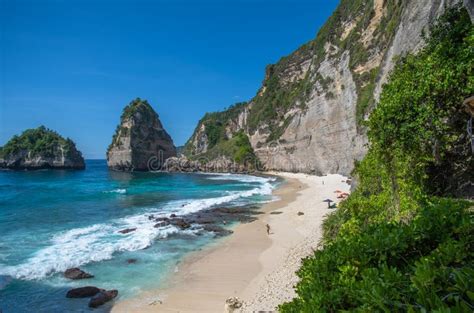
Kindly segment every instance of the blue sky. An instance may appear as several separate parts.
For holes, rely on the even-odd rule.
[[[334,10],[338,0],[216,1],[157,1],[133,0],[64,1],[36,0],[26,1],[0,0],[0,145],[5,144],[9,138],[25,129],[45,125],[74,140],[86,158],[105,158],[105,153],[124,106],[137,97],[147,99],[158,113],[165,127],[178,146],[184,144],[205,112],[221,110],[236,102],[248,100],[254,96],[261,84],[266,65],[275,62],[315,36],[319,28]]]

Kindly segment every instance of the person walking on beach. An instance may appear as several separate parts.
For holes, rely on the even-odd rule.
[[[266,225],[267,234],[270,235],[270,226],[271,225],[267,224]]]

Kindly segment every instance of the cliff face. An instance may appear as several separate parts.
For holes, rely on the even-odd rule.
[[[69,139],[65,139],[55,132],[42,126],[36,129],[30,129],[25,131],[19,136],[14,136],[5,146],[0,149],[0,168],[17,170],[54,169],[85,169],[85,163],[81,153],[77,150],[73,141]]]
[[[140,171],[159,170],[167,158],[176,156],[176,149],[170,136],[164,129],[157,114],[146,100],[142,100],[138,98],[124,108],[120,123],[117,128],[107,152],[107,161],[108,167],[114,170],[127,171]]]
[[[437,17],[443,13],[445,8],[459,2],[454,0],[382,0],[364,1],[342,0],[335,12],[321,29],[315,39],[307,43],[290,55],[281,59],[277,64],[268,66],[262,86],[253,99],[247,103],[220,113],[219,127],[226,130],[219,140],[225,141],[237,132],[244,132],[249,138],[253,151],[265,169],[270,170],[295,171],[322,174],[332,173],[351,174],[355,160],[363,159],[367,148],[366,130],[363,122],[377,103],[381,90],[398,58],[409,52],[416,52],[423,44],[422,34]],[[216,124],[208,113],[200,122],[186,146],[186,155],[198,156],[207,153],[208,146],[217,145],[209,139]]]

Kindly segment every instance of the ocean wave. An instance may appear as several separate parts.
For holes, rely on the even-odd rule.
[[[125,189],[117,188],[119,189],[115,189],[110,191],[105,191],[105,193],[113,193],[124,194],[128,191]]]
[[[147,248],[158,238],[165,238],[179,231],[176,227],[170,225],[160,228],[154,228],[155,222],[149,220],[147,215],[136,215],[112,221],[110,224],[98,224],[82,228],[77,228],[57,234],[51,238],[51,245],[40,250],[24,263],[16,266],[3,266],[0,270],[0,275],[8,275],[18,279],[32,280],[44,278],[58,272],[62,272],[69,268],[82,266],[89,263],[107,260],[112,258],[114,253],[124,251],[135,251]],[[136,228],[136,230],[127,234],[122,234],[118,231],[128,228]]]
[[[242,174],[235,174],[227,173],[217,174],[211,173],[213,174],[206,174],[208,175],[207,179],[214,180],[233,180],[241,182],[254,183],[262,183],[273,182],[277,179],[273,177],[264,177],[254,176]]]
[[[198,230],[190,229],[182,231],[171,225],[158,228],[153,227],[157,223],[147,217],[151,214],[157,216],[166,216],[172,213],[179,215],[186,215],[227,203],[243,201],[252,196],[267,196],[271,195],[273,187],[271,183],[273,179],[234,174],[226,176],[226,179],[237,179],[241,181],[260,183],[254,188],[243,191],[232,191],[221,197],[172,201],[164,207],[149,209],[144,213],[113,220],[108,223],[102,223],[61,232],[53,236],[50,241],[50,245],[40,250],[22,264],[11,266],[1,266],[0,275],[8,275],[17,279],[32,280],[42,279],[57,273],[62,272],[69,268],[82,266],[89,263],[103,261],[113,258],[114,253],[126,251],[135,251],[147,248],[156,240],[177,233],[192,234]],[[137,230],[124,234],[118,232],[128,228],[134,228]],[[214,176],[210,179],[219,179]]]
[[[237,191],[229,192],[228,195],[223,196],[214,198],[210,198],[189,200],[184,200],[174,201],[164,208],[168,211],[170,211],[178,215],[185,215],[193,213],[227,203],[230,203],[237,200],[242,199],[248,198],[254,196],[271,196],[273,188],[272,184],[267,181],[258,187],[249,190],[243,191]]]

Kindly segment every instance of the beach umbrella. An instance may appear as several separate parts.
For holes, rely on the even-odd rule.
[[[328,204],[328,208],[330,208],[330,203],[333,202],[335,202],[330,199],[326,199],[324,200],[323,201],[323,202],[327,202]]]

